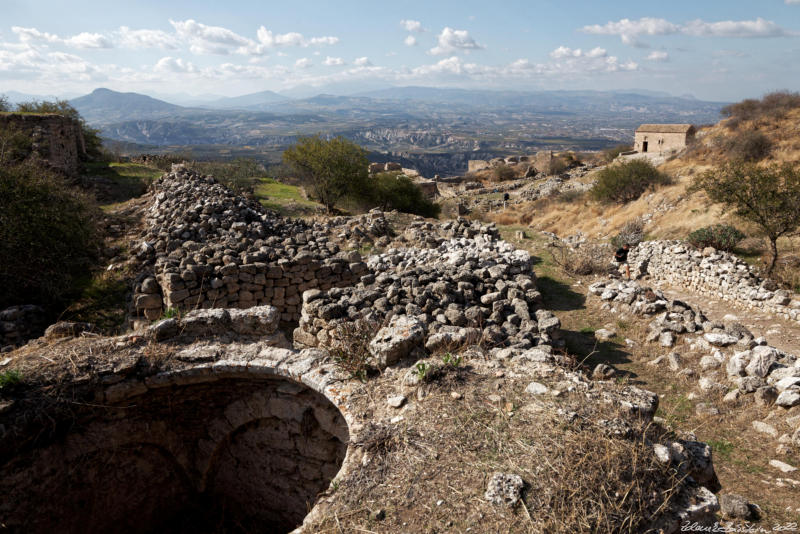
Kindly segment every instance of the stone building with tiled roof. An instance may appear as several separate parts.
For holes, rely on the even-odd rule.
[[[641,153],[660,153],[680,150],[686,147],[695,134],[695,128],[690,124],[644,124],[635,130],[635,136],[634,151]]]

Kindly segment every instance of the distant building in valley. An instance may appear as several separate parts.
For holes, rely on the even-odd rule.
[[[660,153],[680,150],[686,147],[693,137],[695,133],[695,128],[690,124],[644,124],[635,130],[635,136],[634,151],[641,153]]]

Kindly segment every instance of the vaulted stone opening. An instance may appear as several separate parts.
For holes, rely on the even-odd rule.
[[[0,516],[9,531],[82,533],[129,532],[287,532],[300,525],[321,491],[325,490],[343,463],[349,438],[346,422],[337,408],[320,394],[303,385],[277,377],[260,380],[192,376],[195,381],[207,378],[210,382],[156,389],[127,399],[112,407],[81,408],[72,420],[59,422],[57,432],[46,439],[35,437],[0,468]]]

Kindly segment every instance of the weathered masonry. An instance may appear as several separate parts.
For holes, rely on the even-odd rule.
[[[7,113],[0,115],[0,130],[5,128],[23,133],[32,140],[31,150],[53,169],[72,177],[78,173],[81,158],[87,153],[80,123],[73,119],[58,114],[33,114]]]
[[[695,132],[695,128],[690,124],[642,124],[635,132],[635,137],[634,150],[640,153],[660,153],[680,150],[686,147],[694,136]]]

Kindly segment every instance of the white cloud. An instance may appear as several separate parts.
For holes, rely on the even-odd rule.
[[[298,59],[295,63],[295,68],[302,69],[310,68],[313,64],[312,60],[306,57]]]
[[[339,66],[344,64],[344,60],[342,58],[336,57],[332,57],[328,56],[324,61],[324,65],[329,66]]]
[[[64,40],[64,44],[77,48],[112,48],[113,46],[110,40],[102,34],[84,32]]]
[[[800,0],[785,0],[785,3],[789,5],[800,5]]]
[[[42,32],[34,28],[28,28],[13,26],[11,31],[16,34],[22,43],[33,43],[37,42],[54,43],[61,42],[61,39],[56,35],[45,32]]]
[[[325,36],[321,37],[314,37],[309,40],[308,44],[312,46],[319,45],[334,45],[339,42],[339,38],[331,36]]]
[[[217,26],[209,26],[190,19],[183,21],[176,21],[170,20],[170,24],[174,27],[179,36],[190,43],[190,50],[196,54],[208,54],[225,55],[235,52],[245,53],[254,46],[254,42],[226,28]]]
[[[147,29],[133,30],[126,26],[121,26],[117,33],[120,46],[133,49],[144,48],[152,48],[173,49],[177,49],[177,41],[174,36],[160,30],[151,30]]]
[[[68,38],[62,38],[57,35],[45,32],[42,32],[35,28],[27,28],[15,26],[11,29],[18,37],[21,43],[28,44],[34,44],[38,43],[47,44],[60,44],[75,48],[112,48],[113,45],[109,39],[101,34],[84,32]]]
[[[407,32],[423,32],[424,30],[420,21],[412,20],[408,19],[400,20],[400,24]]]
[[[585,26],[580,30],[586,33],[600,35],[619,35],[623,43],[635,46],[645,46],[638,41],[637,37],[644,35],[652,36],[673,34],[679,32],[679,26],[661,18],[644,17],[638,20],[622,19],[616,22],[609,22],[604,25],[593,25]]]
[[[645,58],[650,61],[665,62],[669,60],[669,53],[662,51],[653,51]]]
[[[597,47],[584,53],[581,48],[573,49],[564,46],[560,46],[549,54],[553,59],[572,58],[592,58],[607,57],[607,51],[601,47]]]
[[[681,34],[693,36],[741,38],[772,37],[780,37],[794,35],[773,22],[759,17],[754,20],[707,22],[700,19],[690,21],[682,25],[672,23],[662,18],[645,17],[638,20],[622,19],[615,22],[609,22],[604,25],[588,25],[581,28],[581,32],[598,35],[619,35],[623,43],[635,46],[648,46],[638,40],[639,36],[659,36]],[[792,0],[799,4],[800,0]]]
[[[404,44],[407,46],[416,46],[417,44],[417,38],[412,35],[408,35],[404,40]]]
[[[691,21],[685,24],[683,32],[689,35],[698,36],[725,37],[743,38],[766,37],[779,37],[791,35],[791,34],[773,22],[759,17],[755,20],[737,21],[724,21],[709,23],[699,19]]]
[[[475,41],[469,34],[467,30],[455,30],[446,26],[438,36],[438,45],[428,52],[433,55],[442,55],[456,52],[462,50],[468,51],[485,48]]]
[[[621,63],[617,57],[608,55],[607,50],[597,47],[585,52],[581,48],[576,49],[560,46],[550,53],[550,57],[555,60],[555,63],[539,65],[539,71],[544,72],[582,73],[593,72],[613,72],[638,70],[638,64],[630,60],[626,62]]]
[[[262,26],[257,30],[257,38],[262,45],[268,47],[293,46],[303,47],[325,45],[333,45],[339,42],[339,38],[330,36],[314,37],[308,40],[301,34],[297,32],[291,32],[284,34],[276,34]]]
[[[191,62],[187,62],[180,58],[175,58],[167,56],[160,59],[154,67],[155,72],[174,73],[195,73],[199,71]]]
[[[355,59],[353,62],[354,65],[359,67],[372,66],[372,64],[369,59],[369,58],[365,56],[366,57],[360,57]]]

